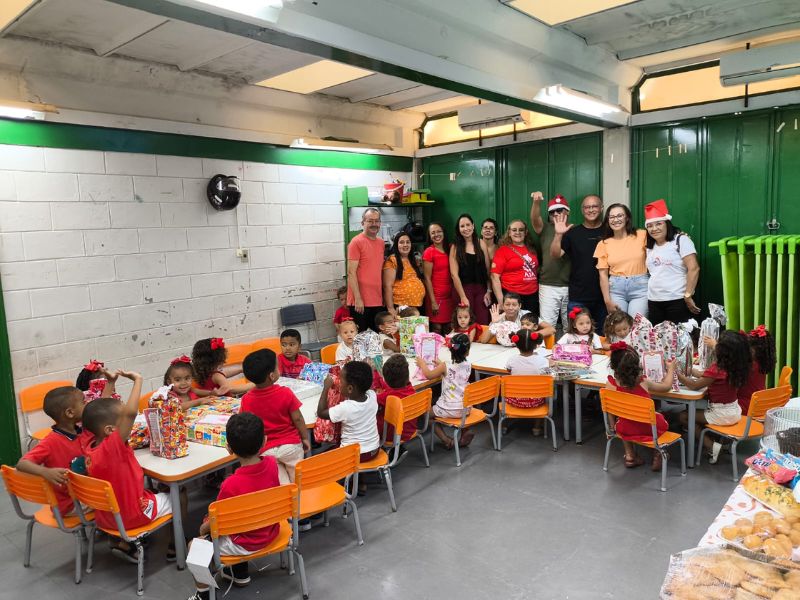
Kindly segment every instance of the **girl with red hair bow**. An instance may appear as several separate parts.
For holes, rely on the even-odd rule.
[[[568,312],[569,323],[567,332],[558,340],[557,344],[561,345],[572,344],[586,344],[590,346],[592,353],[602,354],[603,350],[601,341],[599,337],[595,332],[595,327],[590,312],[585,307],[575,306]]]
[[[203,404],[209,403],[215,398],[212,396],[207,396],[201,397],[192,389],[193,377],[191,358],[185,355],[183,355],[172,360],[164,376],[164,386],[172,385],[171,393],[181,400],[181,409],[185,411],[189,408]]]
[[[106,383],[98,397],[107,398],[119,398],[115,391],[115,384],[119,374],[119,370],[110,370],[106,368],[103,362],[92,358],[83,368],[77,377],[75,386],[83,392],[88,392],[92,386],[91,382],[100,379],[105,379]]]
[[[237,395],[243,394],[253,388],[255,384],[249,383],[233,386],[227,378],[242,374],[241,366],[226,367],[227,353],[224,340],[220,338],[206,338],[195,343],[192,352],[191,361],[194,378],[194,391],[199,397]]]

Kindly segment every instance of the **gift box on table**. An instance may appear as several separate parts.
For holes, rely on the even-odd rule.
[[[209,413],[190,424],[188,428],[187,434],[190,440],[194,442],[221,447],[225,447],[226,443],[226,426],[228,421],[232,415],[228,414],[221,414]]]
[[[322,386],[332,366],[324,363],[316,362],[311,362],[304,365],[299,375],[298,379],[311,382],[316,384]]]
[[[553,353],[553,360],[562,363],[570,365],[583,365],[590,368],[592,364],[592,357],[591,350],[588,344],[578,344],[558,344],[554,346]]]
[[[172,385],[161,388],[153,394],[150,400],[150,408],[144,409],[144,414],[150,439],[150,451],[154,455],[170,459],[182,457],[188,455],[187,431],[180,399],[171,393]]]

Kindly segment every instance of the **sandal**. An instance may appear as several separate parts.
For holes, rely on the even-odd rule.
[[[471,443],[474,438],[474,433],[467,431],[462,433],[462,434],[459,438],[459,447],[467,447]]]
[[[657,472],[661,470],[664,459],[669,460],[669,455],[667,452],[663,457],[660,451],[654,450],[653,453],[653,457],[651,467],[651,471]]]
[[[624,455],[624,463],[626,468],[635,468],[643,465],[645,461],[640,457],[635,454],[632,456]]]
[[[136,547],[132,544],[128,544],[126,549],[121,542],[120,544],[116,545],[111,548],[111,554],[116,557],[134,564],[138,564],[139,553]]]
[[[452,438],[448,438],[447,442],[440,440],[440,441],[444,447],[448,450],[452,450],[454,447],[454,441]]]

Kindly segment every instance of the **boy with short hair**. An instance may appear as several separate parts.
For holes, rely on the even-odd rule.
[[[351,318],[350,312],[346,304],[347,292],[347,285],[340,287],[337,291],[337,298],[340,304],[334,313],[333,322],[338,335],[339,334],[340,326],[343,321]]]
[[[278,467],[275,458],[271,456],[260,456],[261,449],[266,441],[263,423],[258,416],[249,412],[240,412],[229,419],[226,426],[227,449],[239,459],[240,467],[222,483],[217,500],[222,500],[280,486],[278,476]],[[263,549],[275,540],[281,528],[277,523],[259,529],[233,535],[219,536],[220,555],[246,556]],[[246,587],[250,582],[248,562],[243,562],[229,567],[223,567],[222,577],[231,581],[236,587]],[[210,597],[208,587],[196,583],[196,593],[188,600],[206,600]],[[207,517],[200,526],[199,536],[207,536],[211,530]]]
[[[71,463],[75,458],[83,455],[86,447],[92,439],[92,435],[77,425],[82,419],[84,408],[84,396],[82,391],[73,386],[62,386],[49,391],[44,398],[43,411],[54,421],[51,432],[18,461],[17,467],[19,471],[41,476],[53,485],[58,502],[59,511],[63,517],[74,512],[74,506],[66,486],[67,476]]]
[[[388,357],[400,351],[399,343],[395,336],[398,330],[394,317],[387,311],[382,311],[377,314],[375,318],[375,325],[379,332],[384,357]]]
[[[277,460],[280,484],[294,482],[295,464],[304,457],[304,452],[310,449],[307,427],[300,410],[302,405],[290,388],[274,384],[280,376],[275,353],[267,348],[250,353],[246,356],[242,365],[244,375],[250,381],[255,384],[255,388],[245,394],[241,402],[241,411],[253,413],[261,419],[267,438],[260,454],[271,456]]]
[[[281,353],[278,357],[278,361],[280,374],[282,376],[297,379],[304,365],[312,362],[307,356],[300,354],[301,346],[301,334],[295,329],[286,329],[280,335]]]
[[[383,363],[382,377],[388,387],[377,394],[378,409],[377,418],[378,434],[382,434],[384,427],[384,415],[388,396],[395,396],[402,398],[413,395],[416,391],[410,382],[408,362],[402,354],[394,354]],[[406,442],[413,436],[417,429],[417,421],[413,419],[404,423],[400,441]],[[386,438],[387,442],[393,440],[394,430],[393,425],[388,425]]]

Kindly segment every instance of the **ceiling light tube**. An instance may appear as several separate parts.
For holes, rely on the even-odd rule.
[[[24,119],[35,120],[45,120],[45,113],[57,113],[58,111],[54,105],[42,104],[4,100],[0,100],[0,118]]]
[[[366,153],[374,154],[382,152],[393,151],[393,147],[385,144],[363,144],[357,141],[349,141],[336,139],[314,138],[297,138],[290,143],[290,148],[340,151]]]
[[[588,94],[571,89],[560,84],[544,87],[536,95],[533,101],[557,108],[584,115],[603,119],[624,125],[627,121],[628,113],[623,107],[600,100]]]

